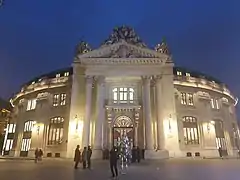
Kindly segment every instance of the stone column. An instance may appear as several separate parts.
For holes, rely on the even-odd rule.
[[[158,149],[159,149],[163,150],[165,146],[165,137],[164,133],[163,116],[163,112],[162,112],[163,110],[161,97],[162,93],[162,89],[161,78],[162,77],[158,76],[154,78],[156,78],[156,86],[157,94],[156,92],[157,102],[157,127],[158,143]]]
[[[109,148],[108,146],[109,150],[111,149],[113,145],[112,138],[113,138],[112,135],[113,135],[112,132],[112,127],[110,123],[109,124],[108,128],[109,134]]]
[[[93,157],[96,158],[101,158],[102,154],[104,134],[103,129],[105,129],[104,127],[106,119],[105,118],[105,109],[104,105],[105,97],[105,78],[101,76],[102,77],[98,77],[97,82],[97,119],[95,125],[95,131],[94,148]]]
[[[85,109],[86,108],[84,124],[83,129],[83,142],[82,147],[88,146],[89,145],[90,129],[90,125],[91,111],[92,95],[92,89],[93,77],[91,76],[87,76],[86,79],[86,105]]]
[[[136,126],[134,130],[134,138],[135,140],[134,145],[137,146],[138,146],[138,124],[136,124]]]
[[[152,124],[151,109],[150,92],[150,77],[145,77],[144,80],[144,91],[145,105],[144,103],[145,111],[145,125],[146,131],[145,129],[146,137],[146,150],[152,150],[154,149],[153,134]]]

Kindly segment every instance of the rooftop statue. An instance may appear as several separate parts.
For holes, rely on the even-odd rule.
[[[118,27],[114,28],[112,33],[109,37],[103,44],[104,45],[108,45],[116,43],[121,41],[122,40],[126,41],[128,43],[138,46],[142,47],[146,47],[146,46],[135,32],[134,29],[131,28],[127,26],[120,26],[122,27]]]
[[[89,44],[83,41],[82,41],[77,45],[76,50],[76,55],[81,54],[87,53],[88,52],[92,50],[89,45]]]
[[[155,48],[155,49],[157,52],[169,55],[171,54],[167,44],[164,38],[161,43],[156,45]]]

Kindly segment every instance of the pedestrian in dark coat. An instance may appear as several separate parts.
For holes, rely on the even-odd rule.
[[[88,146],[87,155],[87,168],[90,169],[91,169],[91,162],[92,150],[90,146]]]
[[[82,159],[83,165],[83,169],[86,169],[87,159],[87,147],[84,147],[84,149],[82,153]]]
[[[141,151],[139,147],[138,146],[136,150],[137,162],[140,163],[141,157]]]
[[[35,163],[37,163],[39,159],[39,150],[40,149],[36,148],[35,153]]]
[[[113,147],[110,152],[110,167],[113,179],[114,177],[118,177],[118,172],[117,163],[118,157],[117,148],[115,147]]]
[[[77,169],[78,167],[79,162],[81,162],[81,153],[79,149],[80,147],[78,144],[75,150],[74,160],[75,164],[74,168]]]

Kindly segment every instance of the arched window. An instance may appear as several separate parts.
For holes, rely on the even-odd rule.
[[[185,116],[185,118],[184,116],[182,120],[183,124],[184,138],[184,140],[186,145],[195,145],[199,144],[199,139],[198,130],[197,119],[195,117],[189,116]]]
[[[51,119],[50,120],[48,136],[48,145],[54,145],[61,144],[63,140],[63,132],[64,118],[60,117],[55,117]]]

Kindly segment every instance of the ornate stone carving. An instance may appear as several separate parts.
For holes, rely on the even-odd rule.
[[[76,55],[83,54],[88,52],[92,50],[91,49],[88,43],[87,43],[83,41],[82,41],[77,45],[76,50]]]
[[[48,97],[49,93],[47,92],[42,92],[44,93],[40,93],[37,95],[37,99],[40,100],[48,99]]]
[[[228,105],[229,105],[229,100],[227,98],[223,97],[221,99],[223,103],[223,104]]]
[[[116,43],[123,41],[122,40],[140,47],[146,47],[146,46],[135,32],[134,29],[131,28],[127,26],[123,26],[119,27],[116,27],[113,31],[111,35],[109,37],[103,44],[104,45],[108,45]]]
[[[198,91],[198,94],[197,92],[199,99],[210,100],[210,94],[206,92],[200,91]]]
[[[160,53],[170,55],[171,54],[167,44],[165,40],[161,40],[163,41],[161,43],[156,45],[155,48],[156,51]]]

